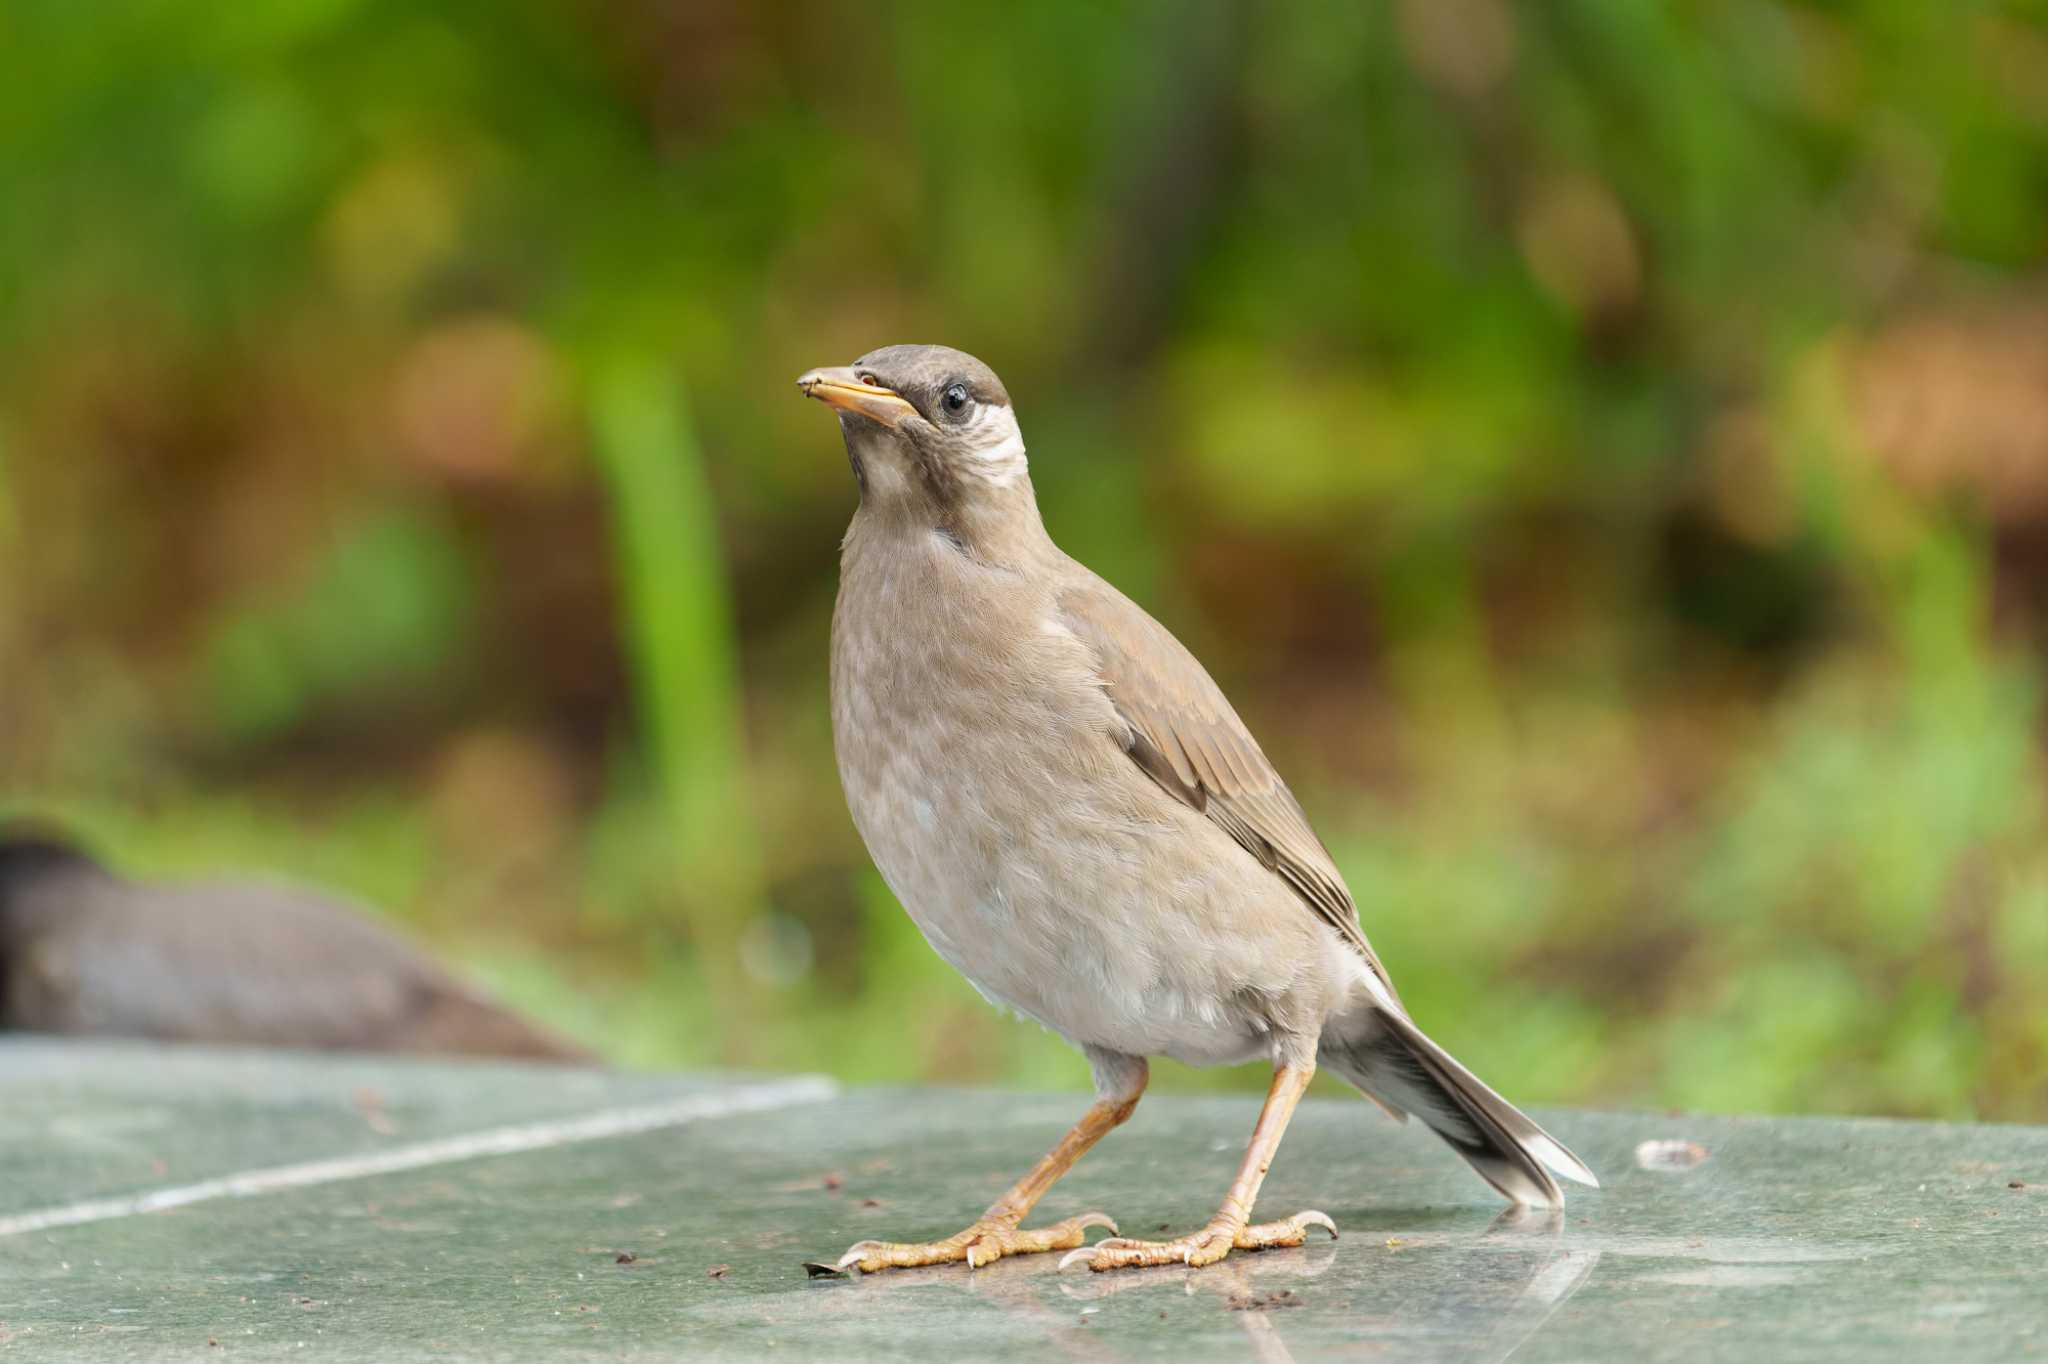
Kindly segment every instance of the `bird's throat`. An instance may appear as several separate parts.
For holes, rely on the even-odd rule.
[[[978,490],[979,495],[942,505],[923,499],[864,496],[847,535],[846,549],[888,554],[913,546],[942,545],[948,554],[957,554],[986,567],[1020,570],[1058,553],[1045,529],[1027,481],[997,490]]]

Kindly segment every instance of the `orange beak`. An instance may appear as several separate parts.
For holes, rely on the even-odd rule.
[[[817,368],[804,374],[796,381],[802,393],[841,410],[865,417],[886,426],[895,427],[907,417],[917,415],[914,406],[892,390],[862,381],[850,367]]]

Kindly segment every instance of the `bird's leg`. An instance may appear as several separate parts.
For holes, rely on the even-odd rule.
[[[1304,1211],[1278,1222],[1251,1226],[1250,1217],[1259,1190],[1298,1102],[1314,1074],[1314,1064],[1282,1064],[1277,1068],[1265,1103],[1238,1173],[1215,1216],[1200,1231],[1173,1241],[1155,1242],[1113,1236],[1073,1252],[1061,1262],[1061,1268],[1083,1260],[1096,1271],[1122,1267],[1176,1264],[1200,1267],[1222,1260],[1234,1249],[1250,1250],[1303,1244],[1308,1226],[1320,1226],[1336,1235],[1335,1225],[1324,1212]]]
[[[836,1269],[871,1273],[885,1268],[921,1266],[965,1260],[970,1267],[979,1267],[1006,1256],[1082,1246],[1086,1228],[1104,1225],[1114,1234],[1117,1225],[1104,1213],[1091,1212],[1040,1228],[1024,1229],[1019,1224],[1046,1192],[1102,1137],[1128,1119],[1137,1105],[1149,1074],[1143,1059],[1116,1057],[1113,1066],[1097,1060],[1098,1087],[1103,1091],[1086,1113],[1038,1163],[965,1229],[942,1240],[925,1243],[895,1243],[867,1240],[854,1244],[836,1261]]]

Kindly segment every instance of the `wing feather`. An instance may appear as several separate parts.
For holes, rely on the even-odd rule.
[[[1059,595],[1063,623],[1093,652],[1105,691],[1128,730],[1124,750],[1164,790],[1216,823],[1260,863],[1278,875],[1355,949],[1393,995],[1392,984],[1361,930],[1354,901],[1331,857],[1308,823],[1305,813],[1209,675],[1173,635],[1115,589],[1091,575]]]

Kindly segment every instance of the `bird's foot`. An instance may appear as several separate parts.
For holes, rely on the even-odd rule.
[[[840,1272],[856,1269],[863,1274],[889,1268],[924,1266],[964,1261],[972,1268],[987,1265],[1006,1256],[1067,1249],[1083,1246],[1085,1229],[1096,1226],[1107,1227],[1113,1235],[1118,1229],[1114,1221],[1101,1212],[1091,1212],[1040,1228],[1024,1229],[1008,1221],[984,1217],[950,1237],[927,1243],[896,1243],[868,1240],[854,1244],[833,1265]]]
[[[1199,1267],[1222,1261],[1232,1250],[1255,1250],[1304,1244],[1307,1228],[1317,1225],[1337,1237],[1335,1225],[1327,1215],[1318,1211],[1304,1211],[1277,1222],[1237,1227],[1219,1220],[1190,1235],[1171,1241],[1147,1241],[1113,1236],[1073,1251],[1059,1262],[1061,1270],[1081,1262],[1096,1271],[1138,1266],[1181,1265]]]

